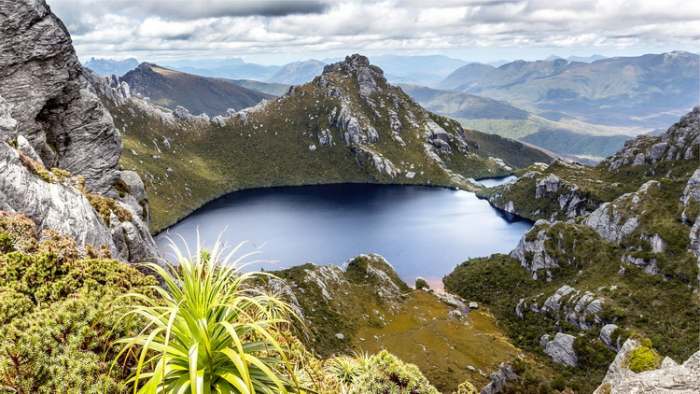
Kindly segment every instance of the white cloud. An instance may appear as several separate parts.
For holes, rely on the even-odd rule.
[[[404,51],[417,52],[458,51],[474,47],[493,52],[509,48],[522,52],[543,48],[559,48],[563,51],[603,48],[637,48],[641,50],[656,48],[700,48],[700,2],[685,0],[502,0],[251,0],[247,1],[199,0],[47,0],[55,12],[66,22],[80,55],[123,57],[132,55],[149,59],[203,55],[221,57],[230,55],[295,53],[300,56],[321,57],[357,51]]]

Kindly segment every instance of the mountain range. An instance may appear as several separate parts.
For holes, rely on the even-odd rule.
[[[438,85],[442,88],[474,94],[504,101],[552,120],[557,120],[568,117],[589,123],[613,126],[631,127],[649,130],[666,125],[698,103],[699,59],[698,54],[676,51],[667,53],[628,57],[605,58],[588,63],[560,59],[533,61],[516,61],[497,67],[480,64],[469,64],[455,71]]]

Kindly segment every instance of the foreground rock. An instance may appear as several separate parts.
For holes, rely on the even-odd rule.
[[[134,262],[158,258],[158,251],[148,229],[148,203],[141,180],[135,173],[119,171],[118,164],[121,153],[121,140],[110,115],[102,104],[75,55],[70,37],[62,22],[52,13],[44,0],[2,2],[3,9],[0,15],[0,84],[0,165],[3,169],[0,181],[1,209],[25,214],[36,222],[40,230],[51,229],[76,239],[80,246],[107,247],[115,257]]]
[[[632,352],[640,346],[639,342],[629,338],[623,345],[609,369],[601,385],[595,390],[595,394],[657,393],[662,394],[668,393],[683,394],[691,394],[700,392],[700,351],[696,352],[682,364],[677,363],[668,357],[663,360],[659,368],[636,373],[629,369],[628,364]]]

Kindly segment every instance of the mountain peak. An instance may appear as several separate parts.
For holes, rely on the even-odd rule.
[[[383,77],[383,70],[377,66],[371,65],[369,59],[365,56],[358,54],[353,54],[346,57],[343,61],[328,65],[324,67],[323,74],[338,72],[352,73],[357,74],[365,70],[370,70],[374,73],[382,77]]]

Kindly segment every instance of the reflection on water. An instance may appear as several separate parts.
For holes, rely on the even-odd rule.
[[[230,194],[207,205],[157,238],[159,244],[168,255],[165,236],[179,234],[191,245],[195,245],[197,228],[205,244],[211,245],[223,230],[227,244],[233,245],[244,240],[251,241],[248,249],[261,248],[261,258],[275,261],[254,266],[270,270],[278,269],[309,262],[320,264],[341,264],[360,253],[379,253],[391,262],[403,279],[412,285],[418,275],[433,281],[438,280],[457,265],[470,257],[486,256],[497,252],[506,253],[513,249],[522,235],[530,228],[531,224],[525,221],[510,222],[505,219],[485,201],[477,199],[473,193],[441,188],[355,184],[312,186],[250,190]]]

